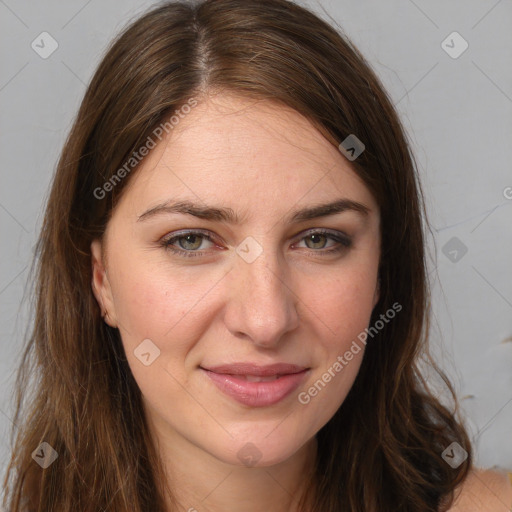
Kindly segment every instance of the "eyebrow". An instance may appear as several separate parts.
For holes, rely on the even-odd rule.
[[[137,222],[147,220],[158,215],[167,214],[185,214],[194,216],[205,220],[216,221],[221,221],[232,224],[240,224],[240,218],[231,208],[197,205],[190,201],[181,201],[175,202],[167,201],[147,210],[138,217]],[[367,217],[371,211],[369,207],[359,202],[344,198],[328,203],[315,205],[292,211],[284,220],[290,223],[305,221],[321,217],[335,215],[343,212],[350,211],[356,212],[363,217]]]

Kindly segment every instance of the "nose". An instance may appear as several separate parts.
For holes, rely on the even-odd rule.
[[[298,316],[296,307],[299,300],[287,275],[284,265],[278,261],[279,259],[275,252],[263,251],[255,261],[249,263],[237,256],[235,267],[230,273],[230,283],[231,289],[229,302],[226,307],[225,320],[227,327],[236,338],[245,337],[257,346],[268,348],[272,348],[279,344],[285,334],[296,329],[299,324]]]

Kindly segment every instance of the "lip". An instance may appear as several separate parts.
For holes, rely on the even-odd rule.
[[[310,369],[305,367],[292,364],[280,363],[265,366],[261,366],[251,363],[236,363],[228,365],[223,365],[207,368],[199,367],[202,372],[223,392],[240,403],[253,407],[264,407],[278,403],[293,392],[301,383]],[[275,380],[260,382],[246,380],[246,375],[265,378],[278,375]]]
[[[266,376],[279,375],[295,374],[307,369],[306,367],[287,363],[277,363],[269,365],[259,365],[252,363],[234,363],[230,364],[221,365],[205,368],[207,367],[200,367],[206,370],[219,374],[242,375]]]

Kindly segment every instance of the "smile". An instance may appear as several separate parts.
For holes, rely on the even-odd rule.
[[[280,364],[261,367],[249,364],[238,364],[236,365],[229,365],[207,369],[200,366],[201,370],[218,389],[238,402],[251,407],[262,407],[276,404],[292,393],[303,382],[310,369],[291,365]]]

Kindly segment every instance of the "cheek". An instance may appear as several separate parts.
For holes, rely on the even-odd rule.
[[[163,389],[181,392],[183,386],[187,386],[188,372],[185,364],[187,356],[201,337],[212,320],[212,309],[208,301],[208,291],[212,286],[212,279],[195,280],[185,274],[163,269],[144,270],[137,272],[118,272],[116,311],[119,321],[119,327],[126,356],[134,377],[145,396],[157,400]],[[148,352],[151,363],[146,366],[140,358],[141,353]],[[142,345],[148,348],[141,352]]]
[[[322,337],[331,348],[341,350],[354,339],[367,327],[372,313],[375,289],[376,273],[370,268],[348,271],[343,273],[334,279],[325,278],[320,280],[316,279],[314,288],[307,284],[310,294],[302,296],[309,297],[305,301],[317,323],[327,335]]]
[[[156,339],[162,340],[167,336],[173,337],[173,332],[181,329],[181,324],[190,324],[189,318],[195,317],[196,311],[200,311],[205,314],[202,308],[203,300],[212,286],[213,279],[196,279],[188,273],[177,272],[172,269],[158,267],[151,270],[143,270],[138,272],[127,270],[117,275],[116,299],[116,310],[120,323],[131,337],[141,336],[148,337],[152,336]]]
[[[315,288],[316,293],[309,296],[308,306],[310,306],[309,320],[315,325],[315,346],[310,348],[315,354],[316,368],[309,381],[301,390],[298,400],[302,408],[302,412],[310,419],[309,431],[312,435],[331,418],[342,404],[350,390],[358,374],[366,348],[365,339],[361,334],[368,326],[372,311],[376,277],[370,268],[367,272],[350,272],[334,280],[316,282],[322,286]]]

